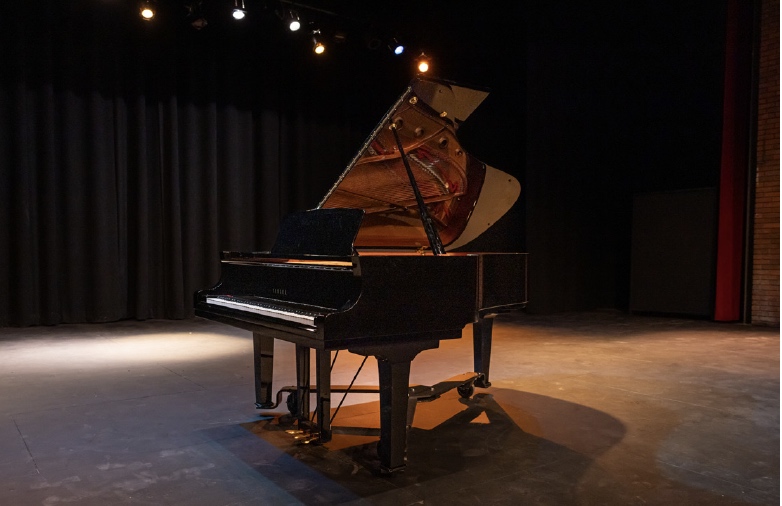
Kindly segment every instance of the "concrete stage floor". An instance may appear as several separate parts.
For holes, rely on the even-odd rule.
[[[409,437],[407,470],[389,477],[375,474],[378,400],[369,394],[349,395],[333,423],[338,428],[332,442],[324,445],[298,445],[290,434],[286,408],[260,413],[254,407],[251,333],[203,320],[126,322],[0,330],[0,505],[313,505],[317,504],[442,505],[779,505],[779,355],[779,329],[604,312],[544,316],[518,315],[498,317],[495,327],[490,389],[477,389],[474,398],[464,401],[453,390],[436,401],[419,404]],[[412,363],[412,383],[431,384],[472,369],[471,330],[467,327],[462,339],[442,342],[439,349],[424,352]],[[275,388],[294,382],[293,345],[276,343]],[[349,383],[362,358],[342,351],[336,361],[332,383]],[[377,384],[376,363],[371,358],[359,374],[358,384]],[[332,408],[336,408],[341,394],[332,394]]]

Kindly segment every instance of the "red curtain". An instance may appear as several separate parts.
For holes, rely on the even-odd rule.
[[[742,294],[744,251],[745,219],[747,207],[747,176],[750,158],[751,110],[753,19],[754,3],[741,0],[729,0],[727,4],[726,28],[723,127],[719,196],[719,217],[717,255],[717,264],[714,320],[719,321],[736,321],[741,319]]]

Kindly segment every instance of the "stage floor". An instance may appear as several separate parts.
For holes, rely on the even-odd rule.
[[[285,407],[261,413],[254,406],[251,333],[205,320],[153,321],[0,329],[0,505],[313,505],[317,504],[460,505],[779,505],[780,424],[779,329],[607,312],[592,312],[543,316],[519,314],[496,318],[489,389],[477,389],[472,399],[462,399],[453,390],[436,401],[419,404],[409,437],[407,470],[391,476],[377,475],[378,402],[374,394],[349,395],[334,420],[334,440],[324,445],[296,443]],[[467,326],[462,339],[442,342],[439,349],[422,352],[412,364],[411,383],[430,385],[473,369],[471,331]],[[275,388],[294,384],[294,346],[277,342],[275,358]],[[332,374],[332,384],[349,384],[363,358],[341,351]],[[356,383],[377,385],[376,363],[370,357]],[[340,403],[341,394],[334,393],[331,408]]]

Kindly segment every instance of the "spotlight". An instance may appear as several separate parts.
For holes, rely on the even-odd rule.
[[[247,13],[244,0],[234,0],[234,7],[232,13],[233,18],[237,20],[245,19]]]
[[[389,43],[388,45],[389,49],[390,50],[396,55],[400,55],[404,52],[405,48],[404,45],[399,42],[396,38],[392,38]]]
[[[321,31],[318,29],[313,31],[313,45],[314,43],[313,49],[314,53],[319,55],[324,53],[326,48],[324,44],[319,40]]]
[[[430,66],[430,61],[429,57],[422,52],[419,56],[416,61],[416,66],[419,73],[425,73],[429,70]]]
[[[290,10],[287,17],[288,25],[290,31],[296,31],[301,28],[301,24],[299,16],[296,11]]]
[[[140,15],[143,19],[148,21],[153,19],[156,13],[156,10],[151,0],[144,0],[140,5]]]

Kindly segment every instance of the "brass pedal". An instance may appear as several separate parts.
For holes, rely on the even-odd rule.
[[[321,439],[319,433],[307,430],[290,429],[285,431],[287,434],[291,435],[296,443],[303,444],[308,444],[317,442]]]
[[[305,444],[316,443],[320,441],[319,434],[315,433],[308,434],[304,434],[294,437],[295,441],[300,444]]]

